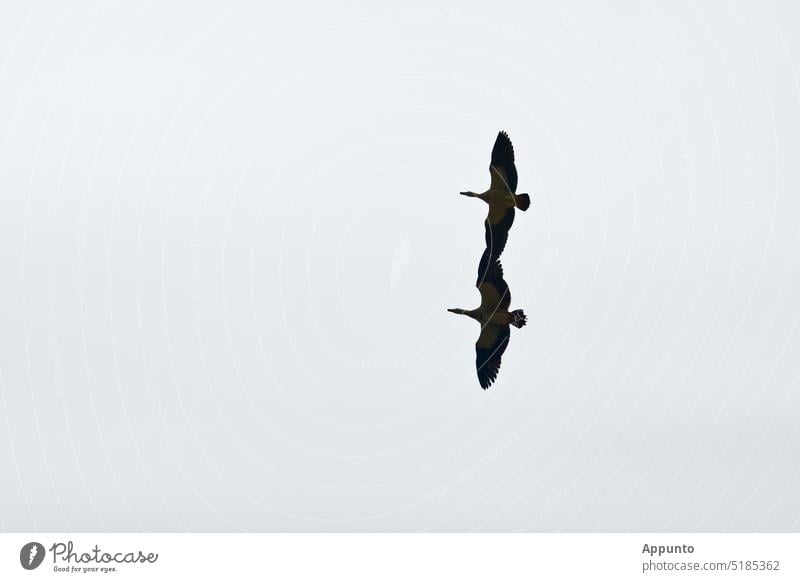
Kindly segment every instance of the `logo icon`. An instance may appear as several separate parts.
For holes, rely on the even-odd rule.
[[[20,552],[20,562],[23,568],[27,570],[32,570],[38,567],[43,561],[46,553],[43,545],[37,542],[29,542],[23,546]]]

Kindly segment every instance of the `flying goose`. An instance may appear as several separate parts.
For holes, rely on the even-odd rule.
[[[526,314],[520,309],[509,312],[508,308],[511,300],[510,291],[503,277],[502,266],[497,258],[492,256],[487,247],[480,261],[476,285],[481,295],[481,304],[477,309],[467,310],[455,308],[447,311],[468,316],[481,323],[481,332],[476,342],[476,366],[479,383],[485,391],[495,380],[499,371],[502,356],[507,346],[510,335],[510,324],[521,329],[527,322]]]
[[[460,192],[461,195],[480,198],[489,205],[489,211],[485,223],[485,229],[486,247],[492,256],[499,257],[505,246],[509,231],[513,223],[515,214],[515,207],[525,211],[530,207],[530,198],[528,194],[515,194],[518,180],[514,159],[514,153],[513,146],[506,132],[500,131],[493,146],[490,167],[491,184],[488,190],[482,193],[477,193],[469,191]]]

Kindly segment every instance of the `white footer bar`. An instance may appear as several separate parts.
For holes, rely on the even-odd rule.
[[[800,534],[421,534],[29,534],[0,534],[0,580],[145,580],[149,581],[195,579],[255,580],[396,581],[456,580],[460,582],[596,580],[716,580],[771,581],[800,580]]]

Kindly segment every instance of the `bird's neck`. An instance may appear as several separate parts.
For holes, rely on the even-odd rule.
[[[469,191],[467,192],[462,192],[462,196],[463,195],[471,197],[478,198],[488,203],[491,198],[491,189],[481,193]]]
[[[464,309],[463,314],[477,321],[481,322],[480,311],[479,309],[475,309],[473,310],[465,310]]]
[[[464,315],[468,316],[480,322],[482,321],[480,309],[469,310],[457,308],[447,310],[453,313]]]

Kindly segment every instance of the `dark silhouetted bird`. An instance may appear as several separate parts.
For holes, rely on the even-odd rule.
[[[510,290],[503,276],[502,266],[497,258],[492,256],[487,248],[480,260],[476,285],[481,295],[481,305],[476,309],[471,310],[457,309],[447,309],[453,313],[466,315],[481,323],[481,332],[476,342],[476,366],[479,383],[483,389],[487,389],[495,380],[498,374],[502,356],[507,346],[510,336],[510,324],[520,329],[528,322],[523,310],[519,309],[509,312],[508,308],[511,300]]]
[[[518,177],[514,161],[514,153],[513,146],[506,132],[499,132],[492,150],[490,168],[491,183],[489,189],[481,194],[469,191],[459,193],[465,196],[481,198],[489,205],[489,211],[485,223],[486,248],[493,257],[499,257],[505,247],[509,231],[513,223],[515,215],[515,208],[525,211],[530,207],[530,196],[525,193],[516,195]]]

